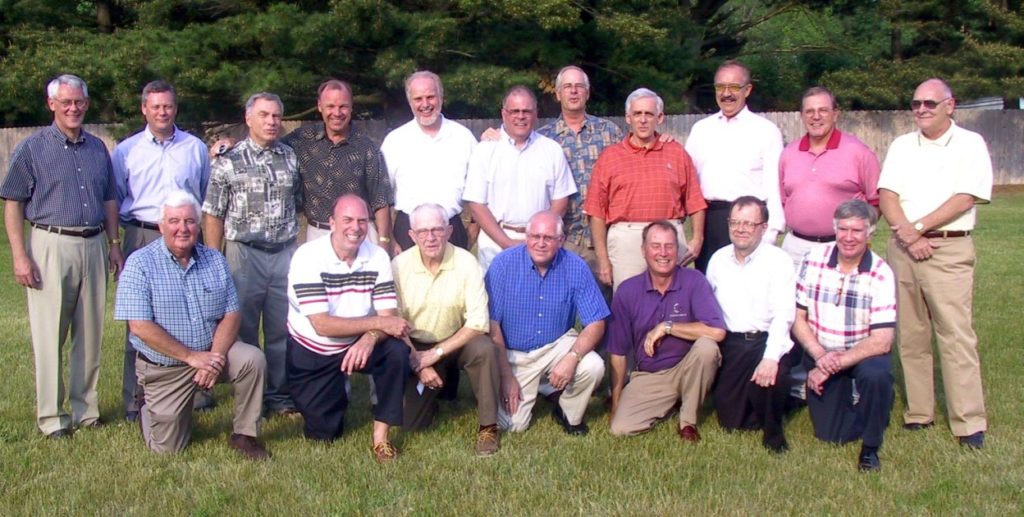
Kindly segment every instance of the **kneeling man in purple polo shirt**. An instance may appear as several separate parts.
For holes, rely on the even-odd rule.
[[[593,350],[603,336],[609,311],[597,283],[585,261],[577,255],[561,248],[564,238],[562,216],[550,211],[541,211],[532,216],[526,226],[525,243],[504,250],[495,257],[486,274],[485,283],[490,303],[490,334],[498,349],[503,401],[498,414],[499,425],[503,430],[516,432],[527,430],[538,391],[544,385],[563,392],[553,410],[554,418],[568,434],[579,436],[589,433],[583,416],[591,393],[604,374],[604,363]],[[578,317],[583,326],[581,332],[574,329]]]
[[[643,228],[642,251],[649,270],[623,282],[613,298],[608,344],[612,374],[611,433],[622,437],[645,432],[667,416],[681,403],[679,434],[684,441],[698,442],[697,413],[713,383],[721,360],[718,343],[727,336],[722,312],[709,284],[700,271],[679,267],[677,230],[669,221],[656,221]],[[626,384],[627,354],[632,354],[635,368]]]

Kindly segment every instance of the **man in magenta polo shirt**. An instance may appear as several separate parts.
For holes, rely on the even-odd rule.
[[[634,435],[646,431],[680,407],[678,433],[683,441],[696,442],[701,439],[697,429],[697,414],[714,381],[721,359],[718,343],[726,337],[724,317],[710,285],[699,271],[678,266],[679,242],[676,228],[669,220],[650,223],[643,231],[643,252],[649,271],[626,280],[614,294],[607,342],[612,370],[611,433],[618,436]],[[626,384],[627,356],[633,356],[635,368]]]
[[[839,112],[832,92],[821,86],[809,88],[803,95],[801,117],[807,131],[804,137],[789,144],[782,153],[779,165],[780,196],[789,233],[785,237],[781,247],[793,258],[795,267],[799,267],[804,255],[817,244],[836,241],[832,225],[832,214],[840,203],[849,199],[863,199],[876,208],[878,204],[877,184],[880,172],[879,162],[874,152],[853,135],[839,131],[836,127]]]

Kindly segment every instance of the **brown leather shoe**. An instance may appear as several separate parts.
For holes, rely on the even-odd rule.
[[[396,460],[400,453],[399,449],[395,447],[388,441],[384,441],[373,446],[371,450],[375,460],[379,464],[386,464]]]
[[[248,459],[256,461],[262,461],[270,458],[271,454],[253,437],[237,434],[232,434],[229,439],[229,446],[240,454]]]
[[[478,430],[475,447],[476,455],[482,457],[491,456],[498,452],[500,448],[500,432],[496,424],[482,427]]]
[[[701,438],[696,426],[692,425],[688,425],[678,430],[680,438],[684,441],[695,443],[699,442]]]

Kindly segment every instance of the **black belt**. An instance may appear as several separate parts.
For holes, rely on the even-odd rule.
[[[276,253],[285,249],[294,243],[295,239],[290,240],[282,243],[267,244],[263,243],[252,242],[234,241],[243,245],[262,251],[269,253]]]
[[[321,230],[330,230],[330,224],[328,223],[322,223],[315,221],[311,220],[307,220],[308,225]]]
[[[159,226],[156,224],[140,221],[132,219],[125,222],[126,224],[149,230],[159,231]]]
[[[733,201],[713,200],[707,200],[708,208],[718,210],[731,208]]]
[[[87,228],[83,230],[73,230],[55,226],[30,222],[30,225],[35,228],[55,234],[76,237],[89,238],[100,234],[104,232],[104,226],[102,225],[92,228]]]
[[[727,331],[727,339],[731,338],[734,339],[740,339],[746,341],[758,341],[767,337],[768,332],[762,331],[740,332],[735,332]]]
[[[142,352],[137,352],[137,357],[143,361],[147,363],[155,366],[164,367],[170,367],[176,365],[172,365],[159,363],[149,358]]]
[[[795,231],[790,230],[794,236],[803,240],[810,241],[818,243],[834,242],[836,239],[835,235],[823,236],[813,236],[805,235]]]
[[[952,238],[970,236],[972,231],[929,231],[922,234],[926,238],[932,239],[935,238]]]

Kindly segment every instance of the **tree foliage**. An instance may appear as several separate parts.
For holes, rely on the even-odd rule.
[[[628,92],[642,85],[662,93],[669,113],[715,109],[711,85],[715,68],[723,59],[741,57],[750,64],[758,81],[753,104],[760,109],[791,109],[801,90],[820,81],[834,87],[843,99],[855,107],[887,108],[904,103],[914,82],[931,75],[947,75],[964,95],[1020,92],[1024,29],[1019,2],[973,0],[908,2],[894,0],[821,2],[814,0],[301,0],[0,0],[0,111],[5,125],[41,124],[50,120],[41,93],[46,82],[61,72],[77,73],[87,80],[99,120],[140,125],[138,92],[146,82],[160,77],[175,83],[182,101],[179,118],[186,125],[239,120],[243,101],[252,92],[268,90],[283,96],[288,116],[309,117],[315,105],[315,86],[327,77],[340,77],[354,84],[358,117],[407,117],[401,80],[412,71],[431,68],[445,79],[447,114],[459,117],[496,117],[503,90],[520,82],[543,94],[553,93],[553,75],[566,63],[580,64],[592,76],[591,111],[618,114]],[[541,95],[544,114],[555,112],[550,95]]]

